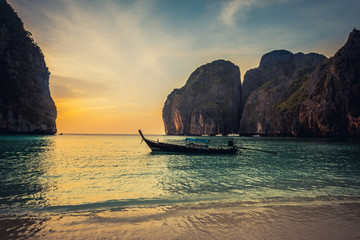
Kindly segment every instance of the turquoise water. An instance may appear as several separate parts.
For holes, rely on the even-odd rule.
[[[0,236],[7,238],[90,238],[148,239],[163,238],[182,239],[192,237],[207,239],[237,238],[242,235],[236,232],[236,222],[240,219],[239,212],[243,213],[241,224],[248,231],[260,221],[263,227],[276,235],[266,239],[279,239],[279,233],[285,234],[280,226],[272,226],[274,219],[290,214],[288,219],[282,219],[290,231],[294,223],[290,219],[295,213],[300,221],[307,221],[309,208],[318,213],[313,219],[324,219],[330,210],[336,214],[325,219],[334,219],[334,225],[344,227],[360,224],[360,143],[351,141],[345,142],[320,139],[315,140],[286,138],[254,138],[234,137],[235,145],[248,148],[277,151],[278,155],[242,149],[242,154],[221,156],[168,154],[152,154],[139,136],[111,135],[64,135],[60,136],[0,136]],[[148,138],[167,142],[182,143],[185,137],[163,136],[150,136]],[[210,136],[213,145],[221,146],[227,138]],[[262,235],[257,230],[243,239],[261,239]],[[220,234],[224,226],[235,226],[230,231]],[[360,236],[359,231],[348,229],[353,237]],[[320,240],[323,235],[306,235],[307,238],[313,236]],[[327,228],[332,224],[327,222],[323,227]],[[292,239],[301,239],[302,234]],[[155,235],[162,231],[166,235]],[[213,214],[218,214],[218,220]]]

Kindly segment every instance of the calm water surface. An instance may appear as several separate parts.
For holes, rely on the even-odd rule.
[[[277,151],[277,155],[244,149],[240,155],[231,156],[152,154],[145,144],[140,145],[140,136],[108,135],[64,135],[60,136],[0,136],[0,238],[68,239],[228,239],[360,239],[360,209],[360,144],[356,142],[346,142],[284,138],[252,138],[234,137],[235,145],[243,147]],[[153,139],[182,144],[184,137],[164,136],[148,136]],[[225,144],[227,138],[210,136],[213,145]]]

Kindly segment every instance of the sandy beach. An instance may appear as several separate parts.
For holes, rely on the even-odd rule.
[[[328,201],[298,202],[242,203],[219,203],[169,206],[150,208],[134,208],[103,211],[96,213],[78,213],[66,214],[61,217],[48,215],[39,218],[32,216],[26,216],[15,218],[1,219],[1,230],[0,235],[2,239],[20,238],[51,239],[248,239],[292,239],[296,240],[307,239],[327,240],[348,239],[360,239],[360,231],[358,227],[360,223],[360,200],[352,200],[350,201]]]

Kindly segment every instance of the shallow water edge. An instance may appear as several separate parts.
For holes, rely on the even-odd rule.
[[[95,135],[64,135],[60,136],[22,136],[0,137],[0,239],[355,239],[359,237],[360,211],[360,144],[355,142],[342,142],[317,139],[259,138],[234,137],[234,144],[241,147],[275,151],[279,154],[254,151],[243,151],[240,155],[228,156],[161,154],[152,154],[146,145],[141,145],[141,136]],[[160,141],[183,144],[184,136],[151,136]],[[212,145],[221,146],[228,138],[210,137]]]
[[[235,202],[200,203],[194,204],[180,204],[169,206],[144,207],[117,209],[110,209],[99,211],[86,211],[61,214],[56,213],[38,214],[26,214],[22,216],[10,215],[0,217],[0,238],[5,239],[23,239],[27,238],[40,239],[359,239],[360,233],[358,226],[360,219],[360,199],[346,200],[294,202],[247,202],[243,203]]]

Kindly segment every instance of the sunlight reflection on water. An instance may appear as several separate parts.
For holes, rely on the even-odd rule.
[[[359,143],[316,140],[277,138],[235,138],[235,144],[242,147],[278,151],[277,155],[254,151],[243,150],[241,154],[234,156],[188,155],[174,154],[152,154],[145,144],[140,145],[140,136],[94,135],[65,135],[61,136],[0,136],[0,169],[2,177],[0,181],[0,235],[10,236],[15,230],[14,236],[38,236],[38,232],[49,231],[54,228],[61,232],[72,231],[75,235],[68,235],[74,237],[81,232],[87,237],[92,232],[87,226],[92,216],[103,221],[100,225],[106,225],[109,233],[114,226],[106,222],[111,220],[126,222],[126,226],[131,229],[131,219],[148,216],[149,226],[153,226],[155,220],[173,214],[182,216],[171,222],[161,222],[174,226],[183,226],[188,220],[185,213],[201,206],[206,206],[203,214],[210,218],[215,217],[209,214],[227,203],[236,203],[229,209],[249,203],[290,202],[307,204],[312,201],[358,201],[360,193],[360,147]],[[155,140],[182,143],[185,137],[161,136],[153,136]],[[173,212],[178,206],[194,206],[180,213]],[[227,141],[221,138],[211,138],[214,145],[219,145]],[[128,220],[113,217],[118,215],[127,216]],[[257,209],[256,219],[264,217]],[[76,228],[69,227],[73,221],[77,222]],[[279,213],[274,210],[272,218],[276,218]],[[191,218],[191,224],[201,224]],[[218,218],[228,218],[224,214]]]

